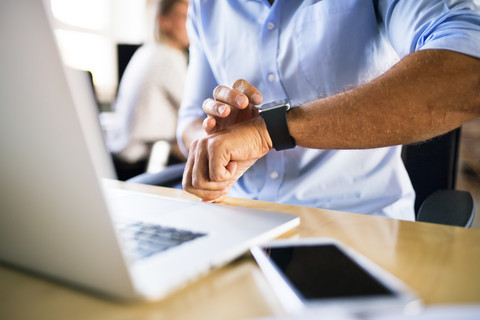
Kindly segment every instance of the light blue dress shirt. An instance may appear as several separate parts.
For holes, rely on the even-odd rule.
[[[190,0],[188,30],[191,43],[186,92],[179,116],[178,137],[193,120],[205,116],[202,110],[203,100],[212,96],[213,89],[219,84],[231,86],[236,79],[245,79],[257,87],[266,101],[288,98],[295,105],[341,92],[367,82],[379,76],[403,57],[416,50],[437,48],[453,50],[480,58],[480,20],[479,9],[472,1],[437,0],[377,0],[276,0],[272,6],[265,0],[234,1],[218,0]],[[229,195],[262,200],[413,220],[414,192],[400,156],[401,146],[364,150],[316,150],[299,147],[279,152],[273,150],[255,163],[234,186]]]

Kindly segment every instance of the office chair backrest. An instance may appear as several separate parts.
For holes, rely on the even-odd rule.
[[[117,74],[118,76],[117,83],[120,83],[120,81],[127,66],[131,58],[135,52],[141,45],[142,44],[126,44],[120,43],[118,44],[117,45]]]
[[[423,201],[435,191],[445,189],[455,189],[458,163],[459,146],[461,127],[425,142],[409,145],[403,147],[402,157],[416,193],[415,209],[416,215]]]

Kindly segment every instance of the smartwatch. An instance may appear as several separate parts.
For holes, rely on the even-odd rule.
[[[292,108],[289,100],[285,99],[266,103],[257,107],[260,115],[265,121],[268,132],[273,143],[273,147],[278,151],[294,148],[296,145],[294,138],[290,136],[286,119],[286,113]]]

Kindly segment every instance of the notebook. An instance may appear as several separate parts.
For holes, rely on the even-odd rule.
[[[101,177],[112,176],[112,165],[103,142],[95,105],[88,82],[77,75],[68,73],[62,62],[49,21],[49,8],[43,7],[43,1],[33,0],[23,1],[5,0],[0,3],[0,82],[0,262],[80,288],[120,300],[156,300],[184,287],[213,268],[224,265],[245,252],[252,246],[280,235],[298,225],[300,219],[292,215],[151,195],[106,187]]]

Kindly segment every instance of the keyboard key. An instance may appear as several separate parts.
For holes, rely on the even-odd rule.
[[[206,235],[205,233],[193,232],[192,231],[179,229],[141,222],[133,222],[135,223],[121,224],[117,225],[124,248],[127,252],[127,256],[132,262],[149,257],[160,252],[164,251],[190,241],[197,239]]]

